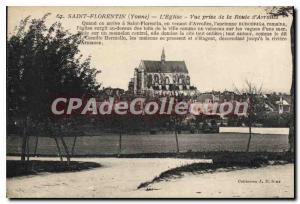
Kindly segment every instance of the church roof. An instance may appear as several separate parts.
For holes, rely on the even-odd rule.
[[[142,60],[143,63],[145,67],[145,72],[157,72],[168,73],[179,72],[184,73],[188,73],[188,71],[186,65],[184,61],[156,61],[146,60]]]

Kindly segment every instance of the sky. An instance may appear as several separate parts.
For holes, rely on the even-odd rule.
[[[164,47],[167,60],[184,60],[187,66],[191,79],[191,84],[197,87],[200,92],[215,90],[231,90],[235,87],[239,88],[243,88],[246,80],[250,81],[257,86],[262,86],[265,92],[289,92],[291,84],[292,70],[292,62],[290,40],[287,41],[265,42],[253,43],[255,42],[247,42],[219,41],[215,42],[195,41],[149,41],[106,41],[103,46],[99,45],[81,45],[80,48],[82,54],[86,57],[90,55],[92,59],[92,65],[102,71],[96,79],[105,87],[116,87],[127,89],[128,83],[134,72],[134,68],[138,66],[141,60],[160,60],[161,52]],[[239,7],[233,8],[188,7],[148,8],[134,8],[126,7],[124,8],[100,7],[9,7],[8,12],[8,34],[12,33],[14,28],[18,25],[20,21],[29,15],[33,18],[40,18],[46,13],[51,13],[47,20],[49,25],[57,20],[56,15],[61,14],[92,13],[149,13],[154,15],[164,13],[173,14],[177,13],[194,14],[243,14],[262,14],[265,9],[252,7],[244,8]],[[77,25],[80,25],[80,20],[70,20],[64,19],[61,20],[63,27],[75,33]],[[292,17],[281,19],[290,25]]]

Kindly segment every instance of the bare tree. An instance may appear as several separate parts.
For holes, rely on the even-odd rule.
[[[247,144],[246,152],[249,152],[252,135],[252,131],[253,119],[254,113],[255,115],[257,105],[261,105],[258,103],[257,97],[262,94],[262,84],[259,86],[258,86],[252,82],[251,82],[247,79],[246,78],[244,88],[240,89],[238,89],[235,85],[234,91],[238,94],[240,95],[245,94],[247,95],[248,105],[248,122],[249,132],[249,136]]]
[[[291,113],[293,113],[290,119],[289,126],[289,138],[288,136],[289,142],[289,150],[290,152],[294,152],[294,144],[295,130],[294,125],[295,123],[294,118],[294,114],[295,94],[295,42],[294,38],[295,34],[295,30],[294,11],[294,7],[288,6],[284,7],[272,7],[266,10],[269,15],[275,16],[288,17],[292,17],[292,21],[290,29],[291,48],[292,58],[292,82],[290,90],[291,100],[291,110],[290,108]]]

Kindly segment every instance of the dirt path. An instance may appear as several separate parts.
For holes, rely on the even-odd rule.
[[[28,197],[32,198],[43,197],[95,197],[99,198],[104,197],[140,197],[140,192],[136,190],[137,187],[141,182],[149,180],[158,175],[163,171],[183,165],[195,162],[212,162],[209,160],[177,159],[173,158],[151,158],[147,159],[143,158],[138,159],[134,158],[133,159],[103,158],[81,158],[75,160],[82,161],[88,161],[99,162],[103,167],[81,172],[47,174],[7,179],[7,197]]]
[[[255,169],[247,169],[228,172],[218,172],[211,174],[194,175],[188,174],[181,178],[152,184],[148,189],[136,189],[140,183],[151,180],[162,172],[179,166],[196,162],[210,162],[210,160],[199,160],[168,158],[144,158],[134,159],[124,158],[120,159],[116,158],[81,158],[75,160],[99,162],[103,167],[81,172],[48,174],[7,179],[7,197],[21,197],[32,198],[45,197],[49,198],[54,197],[101,198],[160,197],[252,197],[254,194],[257,197],[291,197],[293,194],[293,165],[271,166]],[[280,183],[241,183],[241,181],[257,181],[264,180],[276,181],[280,181]]]

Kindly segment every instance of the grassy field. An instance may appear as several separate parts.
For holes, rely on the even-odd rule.
[[[238,133],[221,133],[217,134],[178,134],[180,152],[185,152],[189,151],[196,152],[227,151],[238,152],[245,151],[247,144],[248,134]],[[176,150],[175,134],[161,134],[153,135],[141,134],[139,135],[123,135],[122,140],[122,153],[125,154],[150,153],[156,153],[175,152]],[[118,145],[119,137],[116,133],[111,135],[91,136],[86,136],[78,137],[77,140],[74,155],[92,155],[115,154],[118,152]],[[250,147],[250,151],[255,152],[281,152],[287,150],[288,146],[288,135],[257,134],[253,134]],[[38,145],[37,154],[54,155],[58,154],[54,138],[40,137],[38,141]],[[16,154],[21,153],[21,137],[13,136],[7,136],[7,155]],[[35,144],[35,137],[30,137],[30,152],[33,153]],[[65,139],[70,150],[74,139],[75,138],[70,137],[65,138]],[[61,144],[60,142],[61,149],[63,149]]]

